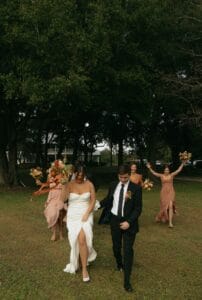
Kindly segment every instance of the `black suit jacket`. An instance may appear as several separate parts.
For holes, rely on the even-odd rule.
[[[142,211],[142,188],[138,185],[135,184],[130,181],[128,185],[128,190],[131,197],[125,199],[124,208],[124,217],[123,221],[127,221],[130,225],[130,230],[136,232],[140,231],[139,230],[138,219]],[[103,213],[101,215],[99,222],[99,224],[107,223],[106,220],[107,218],[109,223],[109,218],[108,218],[111,214],[111,210],[113,205],[114,195],[115,190],[119,182],[120,181],[115,181],[117,182],[112,182],[109,188],[107,196],[101,201],[100,202],[101,207],[104,207]]]

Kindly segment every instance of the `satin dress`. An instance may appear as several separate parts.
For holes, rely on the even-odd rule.
[[[156,221],[159,222],[157,221],[167,222],[169,219],[168,213],[169,207],[169,205],[172,205],[173,211],[175,213],[176,213],[175,198],[175,191],[173,185],[173,177],[172,175],[166,176],[163,175],[159,178],[161,179],[162,187],[160,193],[160,211],[156,217]]]
[[[81,194],[73,193],[71,192],[69,196],[67,216],[67,223],[68,237],[71,249],[70,254],[70,259],[69,263],[65,266],[64,272],[71,273],[75,273],[79,266],[79,249],[78,236],[82,228],[86,237],[86,241],[88,249],[88,263],[94,261],[96,258],[97,254],[93,247],[93,213],[90,214],[87,221],[85,222],[82,221],[82,218],[89,206],[90,196],[90,192],[86,192]]]
[[[66,212],[65,210],[65,207],[64,202],[60,200],[61,196],[62,189],[62,185],[60,182],[58,185],[52,188],[49,192],[47,200],[45,204],[45,207],[44,214],[46,218],[48,224],[48,228],[50,228],[54,226],[57,222],[61,211],[62,213],[63,211],[64,217]],[[51,185],[50,183],[50,187],[52,187]]]

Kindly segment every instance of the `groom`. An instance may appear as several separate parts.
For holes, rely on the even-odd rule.
[[[113,247],[113,252],[116,260],[117,266],[117,270],[124,271],[124,287],[127,292],[132,292],[133,290],[130,281],[130,277],[132,269],[133,261],[133,245],[135,240],[136,234],[139,230],[138,221],[138,217],[140,216],[142,209],[142,190],[140,186],[135,184],[130,181],[130,168],[126,165],[121,165],[118,170],[118,181],[111,183],[108,192],[107,196],[100,203],[101,207],[105,207],[105,212],[110,211],[110,223]],[[122,246],[123,242],[123,259],[121,252]]]

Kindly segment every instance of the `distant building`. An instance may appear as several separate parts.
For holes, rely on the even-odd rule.
[[[65,162],[71,161],[72,159],[73,153],[73,149],[67,148],[65,148],[61,155],[62,155],[63,158]],[[57,147],[53,148],[49,148],[48,151],[48,160],[51,161],[55,161],[53,160],[57,159],[57,155],[58,151]],[[92,153],[92,162],[96,163],[98,166],[100,163],[101,152],[98,150],[97,150]],[[84,161],[84,153],[82,152],[80,152],[77,159],[81,161]],[[90,161],[91,156],[89,153],[88,161]]]
[[[17,159],[18,164],[24,164],[35,163],[35,161],[36,157],[34,153],[24,153],[24,151],[18,151],[18,161]],[[91,154],[89,154],[88,159],[88,161],[92,161],[90,162],[97,164],[95,165],[100,165],[101,152],[98,149]],[[47,152],[48,157],[48,161],[51,162],[57,159],[58,149],[59,148],[53,146],[48,149],[48,154]],[[73,149],[69,148],[65,148],[61,155],[62,156],[64,161],[67,162],[67,163],[72,161],[73,151]],[[78,153],[78,155],[77,159],[80,161],[84,161],[84,154],[82,151]]]

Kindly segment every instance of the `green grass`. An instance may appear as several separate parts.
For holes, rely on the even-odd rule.
[[[122,275],[114,270],[115,264],[111,248],[111,239],[108,225],[97,225],[97,221],[101,211],[95,212],[94,241],[94,246],[98,253],[97,259],[90,267],[91,282],[87,284],[82,282],[80,272],[75,275],[67,274],[62,271],[69,259],[69,245],[66,237],[64,241],[51,242],[49,239],[51,234],[47,227],[43,213],[45,197],[41,196],[30,202],[31,189],[9,190],[1,190],[0,201],[0,224],[1,232],[0,255],[0,299],[18,300],[25,299],[62,299],[136,299],[141,300],[146,299],[150,300],[171,299],[202,299],[201,269],[202,257],[202,220],[201,183],[189,183],[175,182],[176,198],[179,215],[174,218],[174,229],[169,229],[166,225],[154,223],[154,219],[159,207],[159,186],[155,186],[153,190],[149,192],[144,191],[143,196],[144,209],[140,221],[140,232],[137,237],[135,245],[135,259],[132,277],[132,283],[135,289],[134,293],[130,295],[125,292],[122,287]],[[100,189],[96,198],[101,199],[106,194],[106,189]]]

